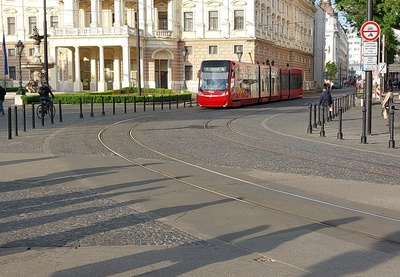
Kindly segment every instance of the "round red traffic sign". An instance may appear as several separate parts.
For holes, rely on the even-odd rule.
[[[372,21],[368,21],[364,23],[361,28],[361,35],[364,40],[369,41],[375,41],[380,35],[380,27],[376,22]]]

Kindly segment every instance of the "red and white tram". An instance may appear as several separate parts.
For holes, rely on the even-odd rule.
[[[286,67],[282,68],[273,66],[231,61],[227,60],[207,60],[202,62],[200,72],[199,70],[198,105],[204,107],[236,107],[240,106],[299,98],[303,97],[302,80],[302,70],[298,68],[292,68]]]

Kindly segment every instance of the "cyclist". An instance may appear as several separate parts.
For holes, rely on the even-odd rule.
[[[49,95],[51,95],[54,100],[54,96],[51,90],[47,84],[43,84],[39,89],[40,101],[44,101],[45,103],[46,109],[47,111],[50,106],[51,102]]]

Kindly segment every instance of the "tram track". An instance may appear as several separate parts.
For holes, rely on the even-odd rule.
[[[400,238],[392,238],[378,233],[370,232],[367,229],[359,228],[355,226],[344,226],[329,220],[322,220],[309,214],[290,211],[276,206],[257,201],[247,197],[244,197],[240,194],[232,194],[223,187],[219,189],[205,185],[201,183],[174,175],[165,170],[161,170],[151,165],[139,161],[134,158],[114,149],[113,146],[104,139],[104,134],[114,127],[120,125],[126,125],[126,129],[127,138],[137,145],[159,156],[168,161],[172,161],[188,167],[192,167],[205,173],[229,179],[233,181],[254,187],[263,191],[279,194],[283,197],[294,198],[317,205],[325,206],[330,209],[336,209],[363,217],[394,224],[399,224],[400,218],[393,216],[388,216],[381,214],[348,206],[322,200],[262,185],[207,168],[201,166],[190,162],[179,159],[169,154],[161,152],[153,147],[147,145],[135,137],[135,132],[141,126],[142,122],[131,123],[131,119],[126,119],[107,126],[98,132],[98,139],[102,146],[115,155],[134,165],[184,185],[231,200],[235,201],[258,208],[263,209],[290,216],[320,225],[336,228],[349,233],[362,235],[376,240],[400,245]],[[228,129],[237,118],[229,120],[226,124]],[[213,120],[208,120],[204,125],[206,131],[208,124]],[[292,154],[292,158],[300,158],[300,156]],[[361,171],[376,174],[375,171]],[[281,152],[278,151],[275,153],[281,155]],[[272,149],[259,149],[265,151]],[[320,162],[317,159],[311,161]],[[246,147],[251,147],[251,145],[246,145]],[[225,139],[223,136],[218,138]],[[332,165],[330,162],[326,164]]]
[[[259,144],[249,143],[235,139],[228,135],[223,135],[211,130],[216,128],[210,128],[211,123],[217,119],[210,119],[203,124],[204,131],[211,136],[219,138],[219,139],[242,145],[249,148],[279,155],[290,158],[297,159],[304,162],[310,162],[319,165],[323,164],[323,165],[346,169],[355,172],[359,172],[400,179],[400,174],[395,172],[400,172],[400,167],[393,164],[381,163],[373,162],[374,168],[379,168],[379,170],[375,169],[371,169],[368,165],[361,167],[358,165],[367,163],[366,161],[356,160],[352,158],[351,162],[356,162],[358,166],[352,166],[351,163],[343,163],[344,160],[351,160],[346,157],[340,157],[340,161],[329,161],[323,157],[324,158],[316,158],[308,153],[303,152],[299,153],[286,151],[286,145],[274,142],[273,146],[260,146]],[[343,145],[334,144],[327,142],[320,142],[286,134],[271,129],[267,126],[266,122],[277,117],[279,115],[274,115],[263,120],[261,127],[272,133],[298,140],[310,141],[310,142],[322,145],[329,145],[335,147],[341,147],[344,149],[369,153],[377,155],[392,157],[398,157],[397,155],[385,153],[351,147]],[[225,128],[234,134],[246,138],[246,141],[250,139],[263,142],[265,139],[255,136],[249,135],[249,134],[238,130],[233,127],[235,121],[241,120],[248,115],[232,118],[224,124]]]

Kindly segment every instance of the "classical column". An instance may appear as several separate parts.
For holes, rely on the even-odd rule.
[[[105,91],[106,87],[105,79],[105,75],[104,58],[104,46],[99,46],[99,78],[98,87],[98,91],[102,92]]]
[[[115,20],[113,24],[115,27],[119,27],[123,25],[123,1],[121,0],[114,0],[114,20]]]
[[[59,76],[58,77],[59,72],[58,59],[58,47],[50,47],[50,57],[53,62],[54,60],[54,67],[51,69],[49,69],[49,83],[52,88],[56,91],[59,91],[60,89]]]
[[[90,70],[91,74],[90,83],[90,90],[93,91],[97,91],[98,87],[97,61],[97,55],[98,51],[96,48],[96,51],[93,51],[93,49],[90,53]]]
[[[128,87],[132,86],[131,79],[130,81],[131,63],[130,50],[130,46],[127,45],[122,47],[123,51],[122,55],[122,59],[123,67],[122,65],[123,70],[123,74],[122,87]]]
[[[116,48],[114,52],[114,63],[113,68],[114,66],[113,86],[113,89],[120,89],[121,87],[121,79],[120,64],[121,52],[121,48]]]
[[[90,27],[99,27],[99,24],[100,20],[99,20],[101,16],[101,12],[99,8],[100,7],[99,0],[92,0],[91,3],[91,20]]]
[[[64,12],[63,10],[64,15],[64,19],[63,26],[67,28],[72,28],[77,27],[79,22],[78,20],[79,10],[78,1],[72,0],[64,0]]]
[[[75,55],[74,59],[75,63],[75,74],[74,87],[74,91],[78,92],[81,91],[82,91],[81,70],[80,65],[80,59],[79,46],[76,46],[75,49]]]
[[[143,16],[146,12],[146,33],[153,36],[154,30],[158,29],[159,28],[154,26],[155,22],[155,21],[154,17],[156,13],[157,15],[157,11],[154,7],[154,1],[149,1],[147,6],[142,13]]]

